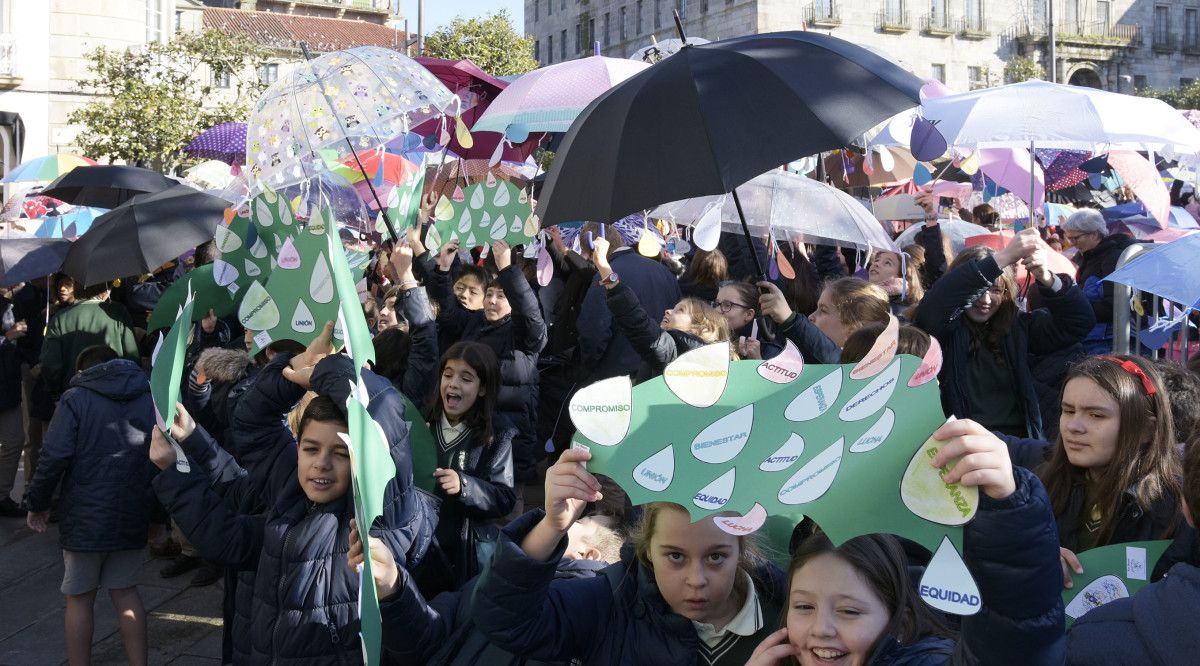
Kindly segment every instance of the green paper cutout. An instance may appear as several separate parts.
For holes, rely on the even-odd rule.
[[[247,289],[239,310],[239,319],[246,328],[254,332],[251,354],[256,353],[276,339],[289,339],[307,345],[320,333],[326,321],[334,321],[333,339],[345,340],[339,313],[340,299],[336,297],[331,261],[345,258],[333,224],[331,211],[327,208],[311,218],[307,226],[294,235],[283,238],[275,259],[276,265],[265,284],[256,280]],[[373,355],[372,347],[368,345],[364,351]],[[356,295],[351,302],[358,304]]]
[[[389,201],[388,214],[398,230],[410,228],[418,226],[421,222],[419,214],[426,175],[426,169],[420,168],[408,176],[405,181],[394,187],[389,195]],[[376,231],[385,234],[389,232],[381,214],[376,221]]]
[[[332,283],[339,306],[339,317],[345,345],[354,363],[355,368],[360,369],[369,361],[375,361],[373,342],[359,299],[355,281],[340,243],[333,235],[327,235],[327,255],[332,265]],[[319,279],[319,275],[314,274],[314,279]]]
[[[727,374],[681,356],[662,376],[635,386],[626,402],[616,381],[571,402],[571,416],[577,427],[591,409],[592,431],[600,430],[610,445],[603,445],[581,433],[575,436],[592,451],[591,471],[608,474],[624,488],[633,502],[672,501],[687,507],[694,520],[728,510],[745,514],[758,502],[771,517],[786,516],[793,526],[804,514],[814,518],[837,544],[859,534],[878,532],[901,534],[935,550],[945,534],[961,549],[961,528],[920,518],[907,509],[899,491],[905,471],[930,435],[944,423],[936,381],[910,388],[905,383],[920,365],[920,359],[900,355],[880,374],[857,381],[848,377],[853,366],[789,364],[792,347],[781,357],[767,361],[729,361]],[[681,390],[704,407],[686,405],[667,385],[690,379],[694,385]],[[889,411],[904,417],[895,419],[888,433],[876,428]],[[727,345],[713,345],[717,357],[727,353]],[[881,443],[860,443],[879,436]]]
[[[245,290],[256,280],[264,285],[274,266],[274,258],[283,240],[296,234],[299,230],[299,224],[282,224],[277,203],[283,199],[272,192],[264,192],[252,199],[249,205],[250,217],[236,216],[229,218],[228,224],[218,225],[214,238],[222,256],[214,262],[214,281],[228,289],[238,305],[245,294]]]
[[[503,240],[514,246],[528,244],[539,231],[526,191],[504,180],[495,179],[494,183],[480,182],[455,192],[452,198],[442,197],[435,207],[435,224],[429,233],[430,249],[439,249],[442,245],[457,240],[467,248]]]
[[[361,574],[359,607],[360,619],[360,632],[366,664],[379,663],[382,632],[382,624],[371,564],[369,531],[375,519],[383,514],[384,493],[387,485],[396,475],[396,469],[387,440],[380,426],[367,411],[368,393],[360,375],[356,369],[357,382],[347,400],[348,437],[344,437],[350,452],[354,506],[356,525],[363,548],[364,560]]]
[[[187,300],[189,284],[194,291],[193,321],[201,321],[212,308],[217,317],[223,317],[235,311],[238,305],[229,290],[216,284],[213,276],[214,265],[208,264],[194,269],[186,274],[186,279],[177,280],[162,293],[148,321],[147,330],[153,331],[170,326],[174,321],[174,316]]]
[[[167,435],[176,413],[176,403],[178,402],[187,347],[192,330],[193,312],[195,302],[189,293],[185,301],[168,333],[161,337],[152,359],[152,370],[150,378],[151,390],[158,427]],[[190,280],[183,281],[185,291],[189,288]]]
[[[1062,594],[1068,627],[1076,620],[1088,611],[1115,599],[1134,595],[1143,587],[1149,584],[1149,578],[1158,561],[1173,541],[1157,540],[1114,544],[1077,553],[1084,574],[1071,573],[1074,587],[1068,589],[1064,588]]]
[[[438,468],[437,453],[437,446],[431,429],[415,406],[408,397],[401,395],[405,403],[405,415],[412,415],[410,422],[410,438],[414,485],[432,494],[438,494],[439,485],[433,475],[434,470]]]

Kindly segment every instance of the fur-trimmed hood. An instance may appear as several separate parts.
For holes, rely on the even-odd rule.
[[[206,349],[201,353],[198,362],[210,382],[233,384],[247,376],[247,368],[253,363],[251,358],[244,350],[214,347]]]

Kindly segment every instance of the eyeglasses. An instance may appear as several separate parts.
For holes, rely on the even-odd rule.
[[[1089,235],[1095,232],[1079,232],[1074,234],[1066,233],[1065,236],[1066,240],[1073,245],[1077,244],[1078,239],[1085,236]]]
[[[729,301],[724,301],[715,300],[710,303],[711,305],[723,314],[727,314],[735,307],[736,307],[748,310],[753,308],[742,304]]]

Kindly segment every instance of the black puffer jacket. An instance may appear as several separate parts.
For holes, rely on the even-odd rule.
[[[282,354],[265,367],[235,408],[235,447],[242,459],[257,462],[246,474],[225,452],[193,435],[184,446],[190,452],[203,445],[191,474],[181,474],[173,466],[158,476],[153,485],[159,497],[201,555],[217,564],[255,570],[253,581],[239,579],[233,635],[234,663],[359,663],[358,575],[346,566],[349,524],[354,508],[349,494],[322,506],[308,501],[297,479],[295,442],[283,418],[302,392],[279,374],[290,358]],[[385,490],[383,514],[371,532],[385,541],[400,561],[411,563],[422,557],[431,537],[434,513],[413,488],[407,418],[400,396],[386,380],[364,370],[363,375],[370,397],[369,411],[386,433],[398,474]],[[313,390],[344,405],[354,373],[351,359],[337,354],[319,362],[312,375]],[[247,516],[230,508],[254,504],[248,493],[258,491],[257,501],[267,504],[266,512]],[[210,485],[224,492],[225,502]]]
[[[665,367],[683,353],[707,344],[704,340],[688,332],[664,329],[648,315],[634,292],[621,282],[607,291],[607,303],[617,328],[642,359],[642,364],[635,376],[635,384],[662,374]]]
[[[1096,323],[1111,324],[1113,317],[1114,284],[1110,282],[1103,282],[1103,278],[1115,271],[1121,254],[1129,246],[1136,242],[1131,236],[1117,233],[1104,237],[1096,247],[1080,254],[1076,259],[1079,266],[1076,277],[1078,284],[1085,285],[1090,277],[1094,277],[1102,281],[1103,289],[1103,297],[1091,304],[1096,318]]]
[[[938,339],[945,356],[939,377],[943,406],[946,412],[961,418],[971,418],[970,401],[984,399],[988,396],[969,396],[967,392],[967,375],[970,359],[970,332],[964,322],[965,312],[983,292],[1003,273],[993,256],[973,259],[948,272],[925,294],[913,318],[916,325]],[[1018,314],[1003,341],[1005,360],[1013,375],[1013,387],[1017,391],[1025,417],[1027,436],[1040,439],[1043,433],[1040,404],[1028,356],[1051,354],[1073,346],[1080,342],[1094,326],[1094,316],[1090,305],[1080,289],[1065,275],[1058,275],[1063,284],[1058,292],[1039,284],[1037,288],[1047,308]]]
[[[491,347],[500,361],[501,386],[497,407],[515,426],[517,435],[513,442],[513,455],[519,478],[528,477],[536,464],[540,444],[535,440],[539,383],[538,356],[547,343],[547,330],[537,299],[521,271],[514,265],[499,272],[497,279],[511,305],[511,315],[495,322],[487,322],[482,311],[470,311],[463,309],[445,283],[438,280],[448,275],[436,270],[430,280],[431,297],[442,302],[438,325],[446,339],[478,341]]]
[[[146,544],[148,522],[156,506],[149,484],[155,470],[148,460],[148,439],[155,422],[149,383],[143,371],[132,361],[119,359],[94,366],[74,376],[61,398],[43,444],[43,448],[29,494],[31,511],[49,510],[53,492],[62,480],[60,547],[69,551],[98,552],[139,549]]]
[[[392,378],[393,383],[400,392],[410,399],[418,409],[424,409],[426,401],[437,384],[438,378],[437,374],[440,352],[438,344],[438,326],[434,318],[428,296],[423,288],[400,290],[396,297],[395,309],[409,322],[409,346],[407,362],[403,375]]]

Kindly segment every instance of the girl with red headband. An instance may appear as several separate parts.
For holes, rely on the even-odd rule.
[[[1095,356],[1084,359],[1068,371],[1060,399],[1061,416],[1059,434],[1055,445],[1031,440],[1009,440],[1014,460],[1036,467],[1050,497],[1059,531],[1065,587],[1072,587],[1071,574],[1082,572],[1075,553],[1109,544],[1171,538],[1184,527],[1180,511],[1180,469],[1169,403],[1159,374],[1150,360],[1135,356]],[[1155,570],[1163,573],[1176,558],[1168,551]],[[1039,453],[1049,458],[1043,464]]]

